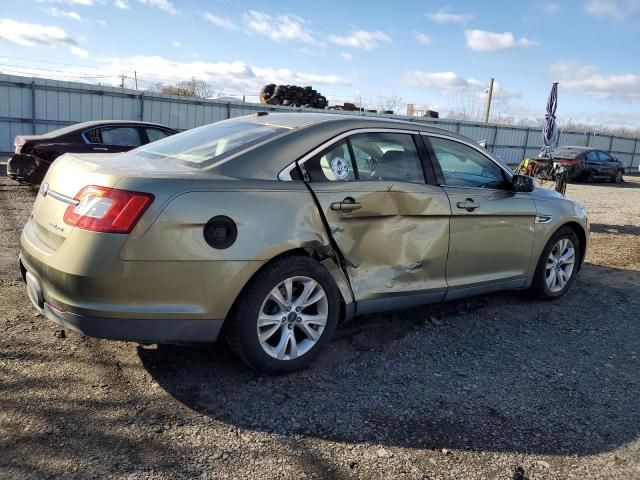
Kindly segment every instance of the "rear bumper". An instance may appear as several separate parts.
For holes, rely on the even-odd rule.
[[[42,314],[48,319],[62,326],[89,336],[98,338],[146,343],[175,344],[203,344],[215,342],[222,327],[223,320],[157,319],[121,319],[92,317],[56,310],[45,302]]]
[[[13,154],[7,162],[7,176],[13,179],[21,182],[36,183],[40,183],[44,177],[51,163],[34,155],[20,154]]]
[[[144,319],[111,318],[90,316],[62,310],[47,302],[47,296],[38,277],[24,263],[20,256],[20,265],[23,277],[27,285],[27,291],[29,299],[37,311],[48,319],[62,326],[89,336],[98,338],[145,343],[188,344],[205,344],[215,342],[223,325],[223,320],[213,319],[200,319],[176,318]]]

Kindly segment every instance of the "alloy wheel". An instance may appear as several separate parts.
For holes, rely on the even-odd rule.
[[[576,256],[574,244],[569,238],[561,238],[554,246],[551,250],[546,264],[545,277],[546,283],[549,290],[554,293],[560,292],[568,283],[574,271]]]
[[[279,360],[292,360],[303,355],[313,348],[321,337],[327,323],[329,310],[326,292],[318,282],[308,277],[296,276],[284,280],[271,290],[263,302],[257,320],[257,333],[259,342],[263,350],[270,356]]]

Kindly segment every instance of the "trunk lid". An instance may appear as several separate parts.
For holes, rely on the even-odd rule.
[[[167,180],[171,183],[183,176],[188,177],[211,177],[211,175],[204,175],[191,168],[161,160],[144,158],[128,152],[121,154],[64,154],[54,161],[43,181],[35,202],[30,223],[30,227],[37,238],[46,249],[56,251],[75,228],[63,222],[65,211],[76,203],[74,197],[85,187],[91,185],[114,188],[125,178],[128,180],[127,185],[143,183],[140,190],[156,195],[156,205],[161,202],[161,197],[170,193],[168,188],[160,188]],[[121,188],[138,191],[137,187],[126,186]],[[163,178],[165,182],[158,181]],[[159,189],[154,189],[155,184]]]
[[[74,228],[64,223],[64,215],[67,208],[75,203],[74,198],[82,188],[88,185],[97,185],[109,187],[113,187],[122,176],[117,173],[100,167],[100,158],[107,155],[72,155],[66,154],[54,161],[42,183],[35,202],[31,219],[33,232],[46,248],[54,251],[58,249]]]

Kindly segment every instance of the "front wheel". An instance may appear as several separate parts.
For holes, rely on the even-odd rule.
[[[272,374],[285,373],[305,367],[318,356],[331,340],[337,326],[340,308],[340,294],[330,274],[321,264],[307,257],[293,256],[278,259],[268,265],[252,279],[239,298],[228,328],[226,337],[231,349],[250,367],[258,371]]]
[[[537,297],[544,300],[552,300],[563,296],[573,282],[581,261],[581,253],[579,240],[573,230],[568,227],[561,227],[550,239],[541,254],[531,288],[532,293]]]
[[[622,171],[618,170],[613,180],[616,183],[622,183],[623,181],[623,175]]]

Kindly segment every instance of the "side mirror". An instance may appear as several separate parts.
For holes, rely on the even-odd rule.
[[[532,192],[535,187],[534,178],[529,176],[523,175],[513,175],[512,180],[512,187],[514,192]]]

